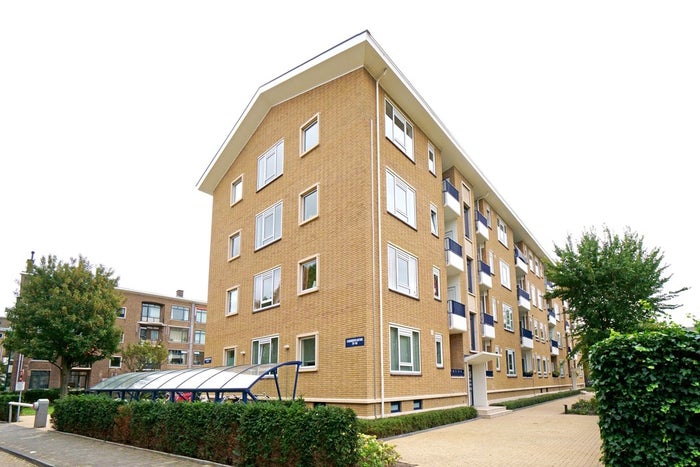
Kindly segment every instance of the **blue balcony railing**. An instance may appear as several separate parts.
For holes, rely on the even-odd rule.
[[[491,271],[490,266],[486,263],[482,261],[479,261],[479,272],[482,273],[482,272],[486,274],[491,275]]]
[[[554,348],[558,348],[559,346],[559,345],[558,341],[554,340],[550,340],[551,344],[551,347]]]
[[[466,317],[465,309],[465,305],[461,303],[454,300],[448,300],[447,302],[448,308],[448,312],[462,317]]]
[[[486,370],[486,377],[493,377],[493,370]]]
[[[455,368],[451,369],[451,377],[463,377],[465,376],[465,372],[464,369],[453,369]]]
[[[514,253],[514,257],[516,261],[519,259],[520,259],[526,264],[527,264],[527,260],[524,254],[516,247],[515,248]]]
[[[492,315],[488,314],[483,314],[483,324],[487,325],[494,326],[494,320]]]
[[[551,320],[552,319],[556,320],[556,314],[554,310],[555,309],[549,308],[548,311],[548,316]]]
[[[446,251],[450,251],[454,253],[460,257],[462,257],[462,246],[458,243],[450,238],[445,238],[445,249]]]
[[[475,214],[476,221],[481,223],[485,226],[488,226],[488,221],[485,215],[484,215],[480,212],[477,210]]]
[[[443,187],[442,191],[445,192],[449,193],[452,197],[458,200],[459,198],[459,193],[456,187],[450,183],[450,181],[444,178],[443,183]]]
[[[530,296],[526,291],[519,287],[517,287],[517,290],[518,298],[522,298],[528,301],[530,300]]]
[[[531,339],[533,338],[533,335],[531,330],[523,328],[521,328],[520,331],[521,337]]]

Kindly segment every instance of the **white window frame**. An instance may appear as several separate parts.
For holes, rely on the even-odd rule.
[[[417,257],[389,243],[387,247],[388,253],[387,259],[388,261],[388,285],[389,289],[402,294],[416,298],[418,298],[418,261]]]
[[[229,239],[228,258],[229,260],[233,260],[240,257],[241,249],[241,240],[242,242],[241,234],[241,230],[239,230],[229,235]],[[234,250],[237,245],[237,251]]]
[[[234,286],[226,290],[225,316],[230,316],[238,314],[238,312],[240,305],[240,286]],[[235,307],[232,299],[235,295]]]
[[[492,313],[494,320],[494,322],[498,322],[498,312],[497,299],[494,297],[492,297],[491,302],[491,307]]]
[[[316,114],[303,125],[300,129],[300,156],[304,156],[315,148],[320,145],[320,129],[319,114]],[[309,144],[309,130],[313,128],[317,130],[310,135],[315,135],[315,142],[312,138]]]
[[[167,362],[169,365],[186,366],[188,358],[188,354],[186,350],[174,349],[169,349],[168,351],[168,355]],[[172,361],[172,357],[175,353],[179,353],[179,354],[182,358],[182,363],[173,363]]]
[[[500,258],[499,262],[500,270],[500,279],[501,285],[505,287],[511,291],[511,286],[510,267],[508,263]]]
[[[284,140],[282,139],[270,148],[258,158],[257,165],[257,189],[258,191],[272,182],[283,174],[284,156]]]
[[[503,244],[504,246],[508,247],[508,228],[506,223],[499,217],[497,217],[497,222],[498,238],[499,242]]]
[[[319,189],[318,184],[316,184],[299,194],[299,224],[302,225],[311,221],[319,217]],[[315,194],[315,213],[310,215],[306,214],[306,208],[305,201],[311,194]]]
[[[443,339],[442,334],[436,332],[435,337],[436,363],[436,368],[444,368],[444,356]]]
[[[243,174],[236,179],[232,182],[231,186],[231,190],[230,205],[232,206],[236,204],[242,200],[243,194]]]
[[[282,235],[282,223],[283,201],[279,201],[260,213],[256,216],[255,239],[255,251],[259,250],[281,239]],[[271,219],[271,232],[267,231],[268,224],[267,226],[268,219]]]
[[[508,377],[512,377],[517,376],[516,357],[515,350],[511,349],[506,349],[506,360],[507,366],[506,373]]]
[[[414,131],[413,126],[399,110],[387,99],[385,101],[385,136],[391,141],[412,161],[414,161]]]
[[[268,336],[252,339],[251,344],[251,364],[277,363],[279,360],[279,335],[271,335],[273,336]],[[262,357],[263,353],[260,350],[261,346],[270,345],[269,361],[265,362]],[[273,355],[273,350],[275,346],[273,346],[273,341],[276,342],[276,353]],[[256,342],[258,346],[257,356],[256,360]]]
[[[229,347],[224,347],[223,352],[223,360],[222,362],[224,366],[235,366],[236,365],[237,357],[237,346],[227,346]],[[229,354],[234,356],[233,357],[233,364],[231,365],[228,362],[228,358],[227,358]]]
[[[428,145],[428,171],[434,175],[436,174],[436,155],[434,147],[430,142]]]
[[[420,350],[420,331],[416,329],[395,325],[390,325],[390,372],[396,374],[420,374],[421,370],[420,359],[421,355]],[[410,356],[401,355],[401,343],[402,339],[408,339],[409,349]]]
[[[513,312],[513,308],[508,304],[502,302],[502,308],[504,328],[509,331],[514,331]]]
[[[433,297],[437,300],[441,300],[441,277],[440,270],[437,266],[433,266],[433,290],[434,292]]]
[[[182,327],[176,327],[170,326],[169,332],[168,341],[174,343],[189,343],[189,329]],[[179,335],[183,339],[176,340],[174,339],[174,335]]]
[[[298,262],[298,294],[300,295],[317,291],[319,287],[319,254],[305,258]],[[314,260],[316,271],[314,284],[310,287],[304,288],[304,266]]]
[[[299,367],[299,371],[316,371],[318,367],[319,348],[318,333],[309,333],[305,334],[297,335],[297,360],[302,362],[301,366]],[[313,340],[314,344],[314,355],[313,364],[305,364],[304,351],[303,342],[308,340]]]
[[[122,356],[116,355],[114,355],[110,357],[109,364],[109,368],[121,368],[122,366]],[[119,359],[119,364],[117,365],[113,365],[112,363],[113,359]]]
[[[431,203],[430,206],[430,220],[431,232],[434,236],[439,237],[439,229],[438,210],[435,205]]]
[[[207,316],[207,309],[196,306],[195,309],[195,322],[197,323],[201,323],[206,324]]]
[[[125,307],[119,307],[117,311],[117,318],[120,319],[124,319],[126,318],[127,308]]]
[[[495,353],[499,356],[497,357],[496,358],[496,362],[495,367],[496,371],[501,371],[501,356],[500,358],[501,353],[500,346],[496,345],[495,348]]]
[[[386,169],[386,203],[388,212],[403,222],[415,229],[416,227],[416,192],[414,188],[407,183],[390,169]],[[402,198],[406,201],[401,202]]]
[[[254,292],[253,303],[253,311],[255,312],[279,306],[280,302],[281,276],[281,266],[277,266],[277,267],[264,271],[255,275],[253,287]],[[267,300],[264,300],[265,286],[268,281],[272,281],[271,297]],[[275,290],[278,290],[277,297],[275,302]],[[261,303],[256,309],[256,302]]]

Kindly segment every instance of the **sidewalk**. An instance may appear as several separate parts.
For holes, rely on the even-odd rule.
[[[564,414],[564,404],[570,406],[584,396],[573,396],[516,410],[506,415],[491,419],[479,419],[385,440],[390,444],[394,445],[404,465],[425,467],[432,466],[448,467],[475,466],[513,467],[540,466],[594,467],[604,465],[599,461],[601,445],[597,416]]]
[[[491,419],[478,419],[386,440],[399,452],[403,466],[438,467],[475,466],[516,467],[539,466],[595,467],[603,465],[599,462],[601,442],[597,423],[598,416],[564,415],[564,404],[571,405],[584,396],[573,396],[517,410],[506,415]],[[26,466],[22,458],[40,466],[155,466],[185,466],[220,465],[207,462],[59,432],[49,428],[33,428],[34,416],[24,416],[16,423],[0,423],[0,465]],[[9,463],[6,453],[14,454],[16,463]]]

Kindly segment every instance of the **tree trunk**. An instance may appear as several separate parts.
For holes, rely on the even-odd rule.
[[[60,397],[65,397],[68,393],[68,384],[70,376],[72,364],[62,359],[60,369]]]

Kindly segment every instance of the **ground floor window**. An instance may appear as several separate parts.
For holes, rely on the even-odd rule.
[[[311,369],[315,369],[317,365],[317,335],[308,335],[299,337],[298,344],[298,358],[302,363],[300,369],[310,370]]]
[[[49,389],[50,370],[32,370],[30,376],[29,385],[29,389]]]
[[[121,368],[122,358],[121,356],[113,356],[112,358],[111,356],[109,367],[112,368]]]
[[[516,364],[515,351],[511,349],[506,349],[507,376],[516,376]]]
[[[168,350],[168,363],[172,365],[187,365],[187,352],[184,350]]]
[[[193,354],[193,365],[203,365],[204,363],[204,352],[202,351],[194,351]]]
[[[419,373],[421,369],[420,362],[420,334],[417,330],[395,326],[390,326],[391,371],[396,372]]]
[[[252,356],[251,363],[256,364],[278,363],[278,354],[279,336],[270,337],[272,336],[253,340],[252,345]]]

